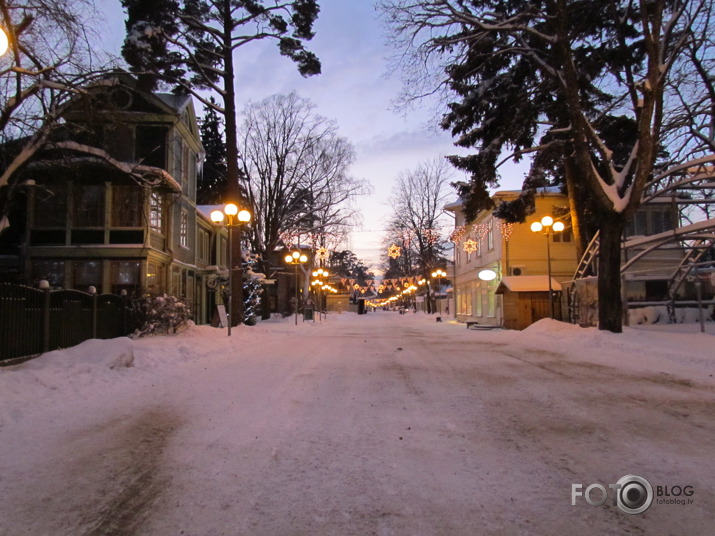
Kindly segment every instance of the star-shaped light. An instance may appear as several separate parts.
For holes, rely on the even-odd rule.
[[[317,259],[327,261],[329,258],[330,254],[328,249],[324,247],[321,247],[316,250],[316,257]]]
[[[471,239],[469,239],[464,243],[463,247],[465,252],[470,253],[474,253],[477,249],[477,242]]]
[[[401,249],[398,245],[392,244],[388,249],[388,256],[392,258],[393,259],[395,259],[401,256]]]

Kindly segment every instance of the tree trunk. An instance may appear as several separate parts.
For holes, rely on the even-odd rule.
[[[232,20],[231,15],[230,2],[226,1],[223,10],[224,22],[224,56],[225,70],[223,78],[224,92],[224,110],[226,145],[227,184],[227,197],[225,201],[235,203],[240,210],[245,208],[239,186],[239,177],[237,127],[234,81],[235,77],[231,44]],[[243,323],[244,301],[241,239],[242,234],[240,226],[233,234],[232,249],[234,258],[229,260],[230,271],[229,275],[232,279],[233,293],[231,307],[231,322],[233,326]]]
[[[604,214],[600,225],[599,246],[598,301],[599,323],[599,329],[618,333],[622,333],[623,317],[623,304],[621,290],[621,238],[625,223],[623,215],[615,213]]]
[[[267,285],[263,285],[263,291],[261,295],[261,320],[268,320],[271,318],[270,301],[270,287]],[[261,273],[266,274],[266,276],[270,276],[270,262],[265,259],[265,252],[261,257],[261,261],[259,265],[260,267]]]
[[[564,159],[565,177],[567,187],[572,231],[576,248],[577,258],[581,259],[588,245],[587,233],[584,232],[583,223],[581,216],[584,212],[582,199],[582,195],[579,189],[579,182],[576,174],[578,169],[575,163],[571,157],[565,155]]]

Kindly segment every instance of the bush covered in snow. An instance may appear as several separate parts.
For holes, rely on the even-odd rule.
[[[186,301],[180,298],[164,294],[155,296],[145,295],[133,301],[133,314],[137,328],[133,336],[140,337],[149,335],[174,333],[178,330],[185,328],[188,324],[191,312],[189,305]]]

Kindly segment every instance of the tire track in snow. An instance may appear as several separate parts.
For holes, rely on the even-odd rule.
[[[172,435],[179,427],[179,418],[166,410],[153,408],[126,422],[111,421],[86,432],[95,439],[109,432],[112,445],[103,445],[107,450],[102,456],[103,468],[97,468],[106,478],[106,495],[99,495],[100,501],[88,499],[84,525],[90,525],[81,535],[86,536],[133,536],[150,514],[154,504],[170,479],[161,469],[165,451]]]

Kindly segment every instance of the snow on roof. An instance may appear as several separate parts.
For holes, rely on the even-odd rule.
[[[496,292],[502,294],[506,290],[514,292],[537,292],[549,290],[548,275],[529,275],[525,276],[521,276],[507,276],[502,278]],[[555,291],[561,291],[561,284],[551,277],[551,288]]]

